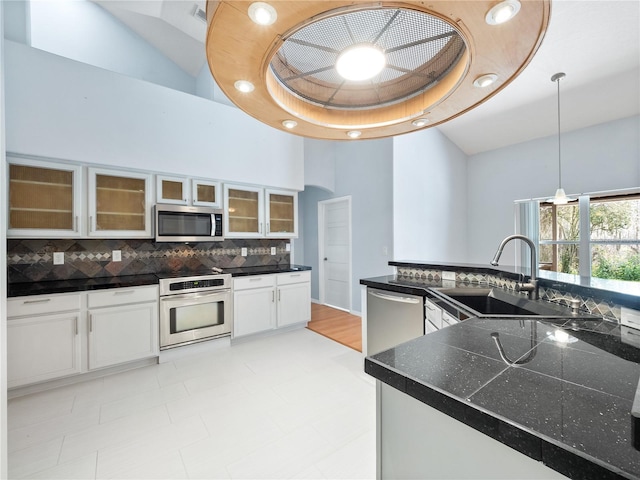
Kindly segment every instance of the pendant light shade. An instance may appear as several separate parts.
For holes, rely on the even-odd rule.
[[[568,198],[562,186],[562,174],[561,151],[561,133],[560,110],[560,80],[564,78],[567,74],[560,72],[555,74],[551,78],[552,81],[557,83],[557,109],[558,131],[558,188],[553,198],[552,198],[547,201],[557,205],[563,205],[572,200]]]

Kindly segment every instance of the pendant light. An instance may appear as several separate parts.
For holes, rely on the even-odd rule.
[[[561,155],[561,139],[560,106],[560,80],[564,78],[567,74],[560,72],[555,74],[551,77],[551,81],[557,83],[557,107],[558,129],[558,188],[553,198],[548,200],[554,204],[559,205],[567,204],[570,200],[562,187],[562,178]]]

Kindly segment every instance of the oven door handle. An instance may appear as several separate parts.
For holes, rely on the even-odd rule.
[[[223,290],[218,290],[214,292],[208,293],[195,293],[176,295],[172,295],[161,297],[160,298],[161,301],[177,301],[187,299],[198,299],[217,296],[224,295],[230,293],[231,289],[225,289]]]

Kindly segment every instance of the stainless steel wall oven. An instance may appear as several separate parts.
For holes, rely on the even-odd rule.
[[[160,278],[160,349],[163,350],[223,336],[230,336],[232,329],[233,310],[232,305],[233,297],[231,289],[231,274],[212,274],[207,275],[173,278]]]

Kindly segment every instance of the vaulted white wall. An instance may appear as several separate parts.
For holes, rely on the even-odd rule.
[[[302,190],[304,186],[303,139],[266,126],[235,108],[64,58],[14,42],[6,42],[5,63],[6,85],[6,126],[8,151],[84,162],[227,180],[231,181]]]
[[[514,200],[532,198],[548,198],[553,196],[558,185],[558,145],[556,136],[551,136],[471,156],[468,161],[467,177],[468,199],[468,260],[475,263],[489,263],[501,240],[514,232]],[[568,194],[574,194],[640,187],[640,117],[635,116],[562,134],[562,158],[563,186]],[[514,258],[513,245],[511,241],[503,256],[505,260]]]
[[[393,138],[393,220],[394,246],[393,259],[398,260],[425,260],[459,262],[466,260],[467,233],[467,157],[463,152],[435,128]]]

